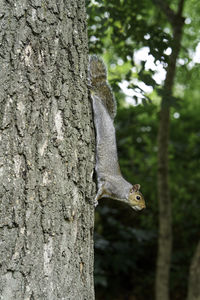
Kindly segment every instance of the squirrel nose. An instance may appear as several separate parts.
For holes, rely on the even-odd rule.
[[[145,203],[141,205],[141,208],[143,209],[147,208],[146,207]]]

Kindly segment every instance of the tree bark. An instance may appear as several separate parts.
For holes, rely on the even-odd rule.
[[[188,293],[187,300],[200,300],[200,241],[199,241],[191,263],[190,270],[189,278]]]
[[[49,1],[27,0],[18,1],[0,0],[0,21],[1,25],[0,40],[0,103],[0,207],[0,299],[4,300],[75,299],[94,299],[93,278],[93,238],[94,208],[89,203],[93,196],[94,139],[92,124],[91,106],[88,99],[87,80],[87,35],[85,5],[84,0],[59,1],[53,0]]]
[[[173,39],[172,52],[168,64],[166,78],[164,83],[162,100],[161,101],[161,105],[158,138],[158,189],[159,211],[159,228],[158,249],[156,273],[156,283],[155,292],[157,300],[169,300],[169,282],[172,240],[172,228],[171,203],[169,185],[168,155],[169,134],[170,122],[170,110],[171,100],[173,93],[173,89],[176,67],[176,63],[179,53],[181,45],[182,29],[184,24],[184,20],[182,16],[183,4],[184,1],[180,0],[179,7],[177,14],[170,12],[170,19],[174,14],[175,18],[171,20],[173,32]],[[169,6],[166,14],[168,17],[170,9]]]

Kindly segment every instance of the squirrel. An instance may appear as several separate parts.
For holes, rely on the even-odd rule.
[[[141,185],[137,184],[132,185],[123,178],[118,161],[114,120],[116,114],[117,108],[115,99],[107,80],[107,73],[105,65],[102,59],[95,55],[89,56],[89,78],[90,94],[92,102],[93,113],[96,136],[96,164],[95,169],[97,176],[97,180],[98,190],[95,199],[95,206],[98,206],[98,200],[105,197],[121,201],[131,206],[134,210],[139,211],[146,207],[143,195],[139,190]]]

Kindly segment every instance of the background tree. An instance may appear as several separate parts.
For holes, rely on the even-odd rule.
[[[35,1],[29,0],[16,2],[10,1],[1,1],[0,8],[1,19],[0,50],[0,82],[1,86],[0,95],[1,106],[0,111],[1,164],[0,169],[1,180],[0,191],[1,196],[0,211],[0,237],[1,241],[0,254],[0,299],[94,299],[93,278],[93,206],[88,203],[93,197],[92,189],[93,185],[92,176],[94,161],[94,152],[91,110],[88,97],[87,80],[87,71],[88,61],[85,4],[83,0],[59,1]]]
[[[188,300],[196,300],[200,299],[200,241],[198,244],[192,260],[190,268],[190,273],[188,291]]]
[[[156,287],[155,291],[157,300],[161,299],[165,300],[169,300],[169,277],[171,261],[172,233],[171,204],[169,184],[168,158],[169,154],[168,153],[170,118],[170,107],[173,100],[173,88],[175,77],[177,59],[180,51],[183,27],[185,19],[183,17],[183,10],[184,0],[180,0],[178,4],[177,12],[175,12],[164,2],[154,0],[155,4],[161,9],[172,26],[173,36],[172,35],[171,53],[166,70],[166,78],[163,85],[162,94],[161,107],[159,115],[160,119],[159,123],[158,138],[158,186],[159,220],[159,227],[158,250],[156,276]]]

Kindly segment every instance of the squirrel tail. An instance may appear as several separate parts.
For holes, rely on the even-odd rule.
[[[91,55],[89,58],[89,72],[91,91],[91,95],[94,94],[100,99],[108,112],[111,118],[114,119],[115,117],[117,108],[115,99],[110,86],[107,81],[107,72],[106,67],[102,59],[99,57],[95,55]]]

